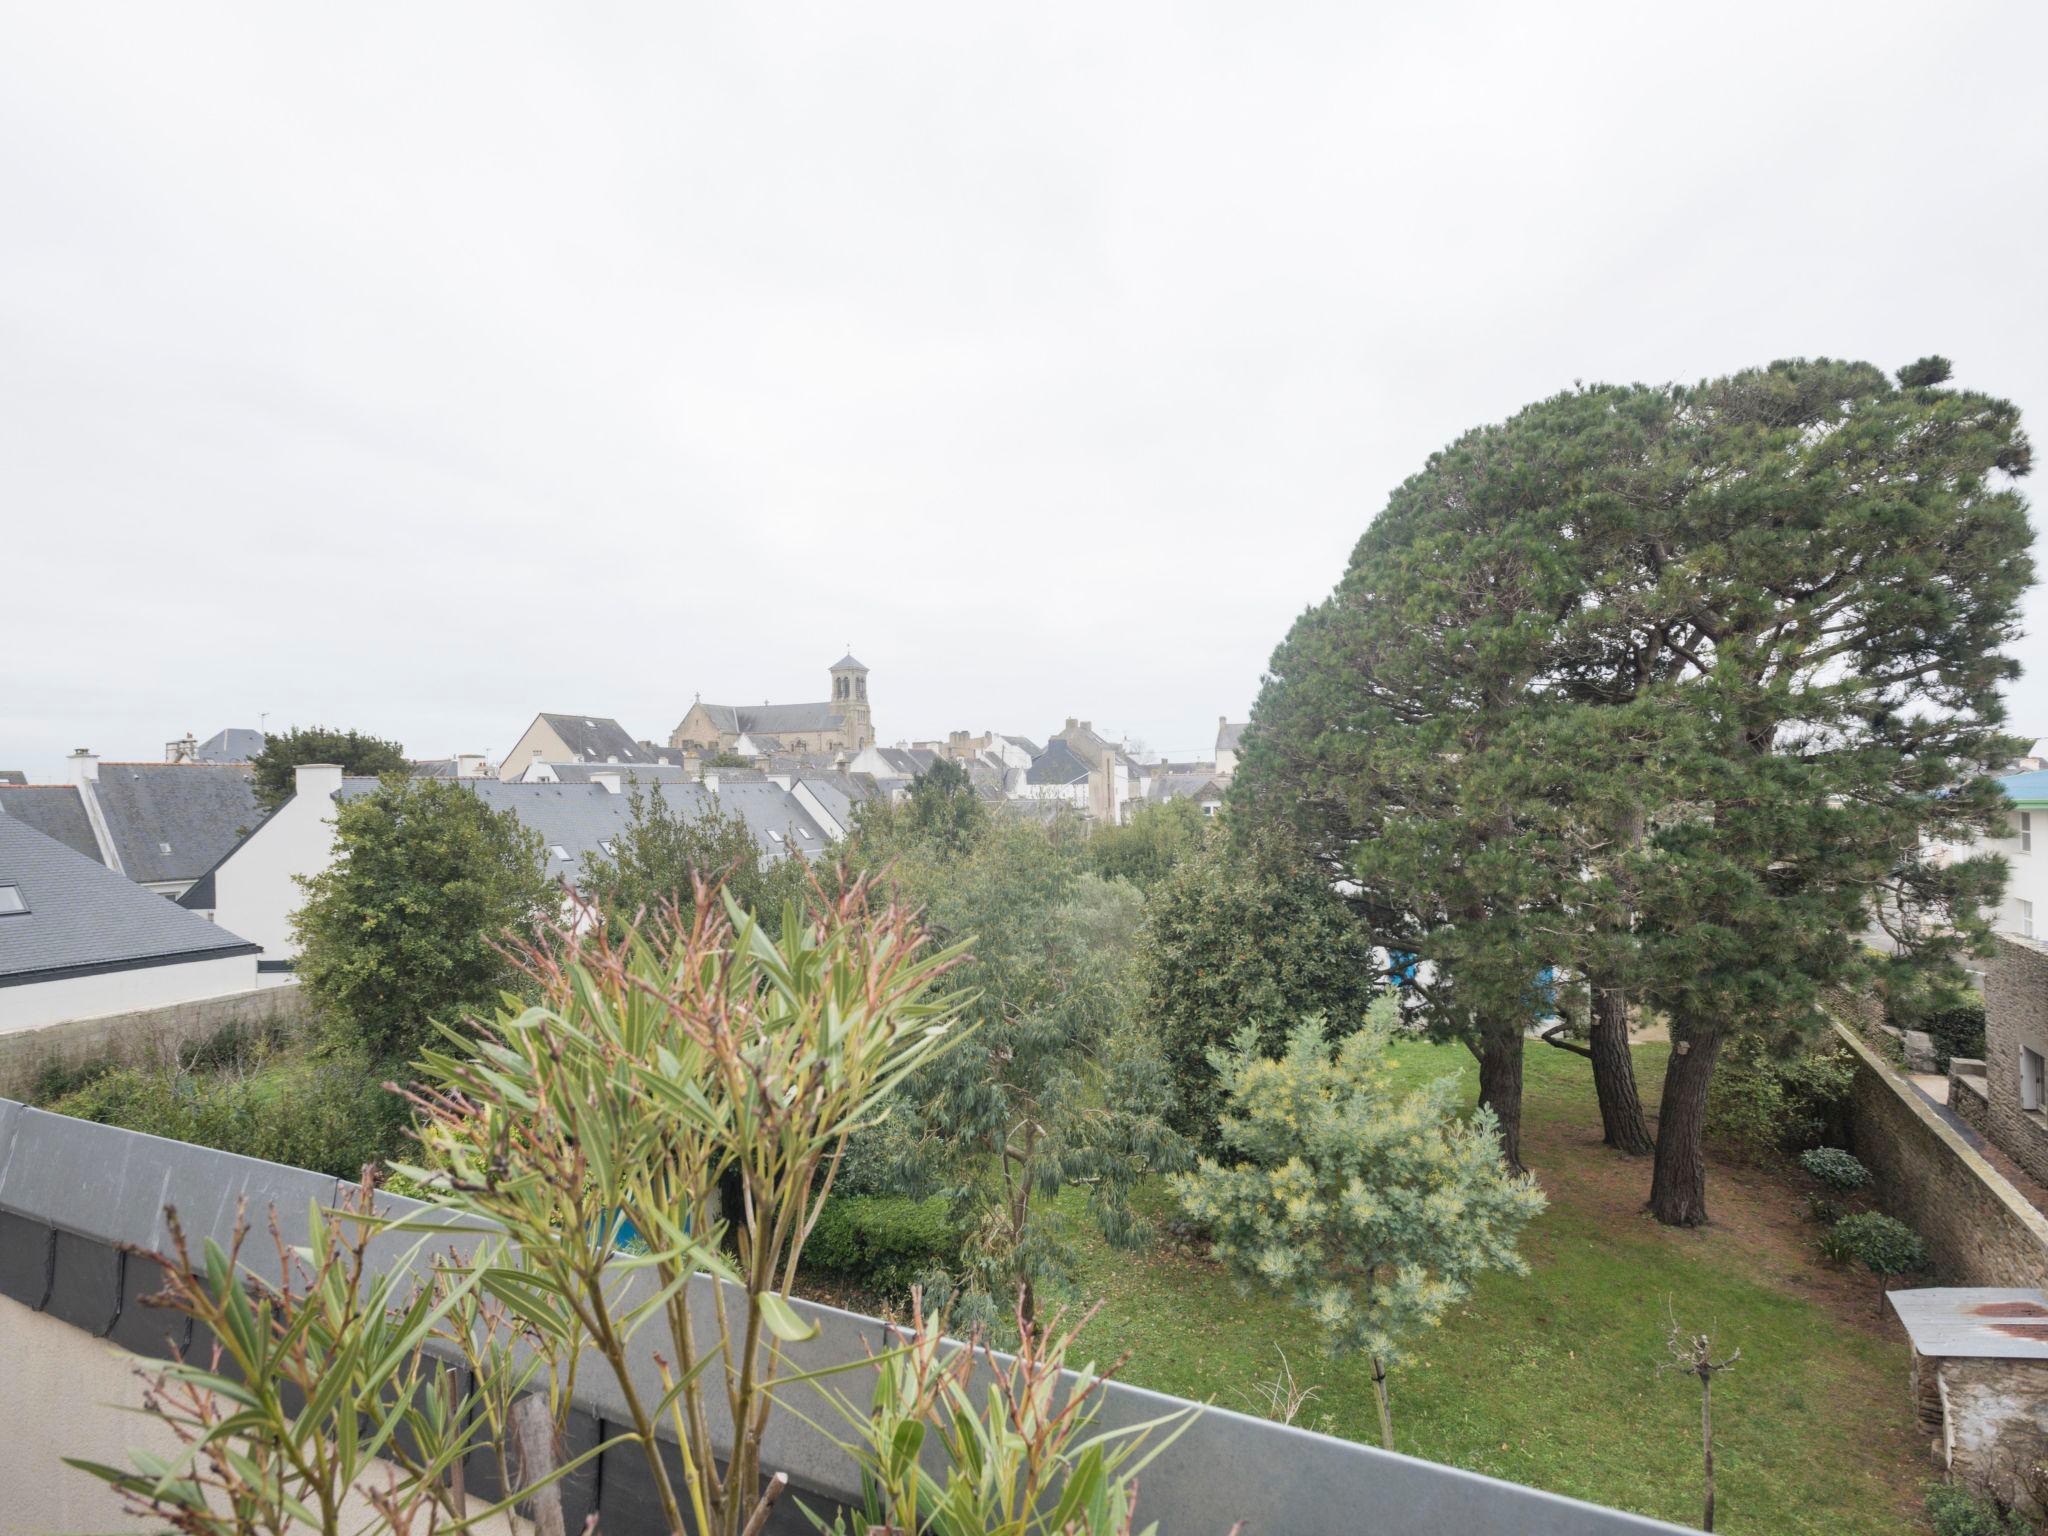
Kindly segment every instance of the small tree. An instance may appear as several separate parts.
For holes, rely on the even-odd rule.
[[[1714,1361],[1711,1337],[1706,1333],[1688,1335],[1681,1331],[1672,1312],[1666,1345],[1672,1359],[1662,1368],[1679,1370],[1695,1376],[1700,1383],[1702,1394],[1701,1427],[1704,1481],[1703,1531],[1713,1532],[1715,1519],[1715,1484],[1711,1395],[1714,1376],[1736,1365],[1742,1356],[1739,1348],[1719,1361]]]
[[[1148,893],[1187,859],[1198,853],[1219,830],[1217,822],[1203,815],[1195,801],[1183,798],[1138,804],[1126,823],[1094,826],[1087,839],[1085,854],[1089,869],[1105,878],[1123,878]]]
[[[707,791],[702,807],[692,809],[678,803],[660,786],[647,789],[635,782],[628,790],[629,823],[612,839],[613,854],[589,854],[579,871],[582,893],[605,914],[615,936],[644,917],[674,907],[687,917],[700,887],[720,886],[746,911],[774,915],[789,901],[803,901],[808,892],[807,867],[800,855],[768,859],[743,817],[727,813]]]
[[[300,945],[298,975],[309,999],[339,1035],[381,1059],[407,1056],[432,1037],[435,1025],[487,1007],[520,982],[517,969],[500,946],[532,934],[559,912],[563,892],[546,878],[541,841],[511,813],[496,811],[463,785],[450,781],[392,779],[370,795],[342,803],[336,817],[336,859],[324,872],[301,880],[309,896],[292,923]]]
[[[953,859],[915,842],[891,867],[899,897],[922,906],[937,934],[972,944],[973,958],[960,975],[975,1033],[907,1087],[903,1109],[914,1134],[897,1174],[906,1193],[950,1195],[964,1240],[960,1319],[992,1323],[1018,1299],[1027,1320],[1036,1318],[1039,1290],[1063,1283],[1072,1261],[1063,1221],[1051,1199],[1070,1184],[1085,1189],[1091,1214],[1108,1242],[1133,1249],[1149,1240],[1151,1230],[1131,1207],[1129,1196],[1144,1173],[1185,1167],[1189,1150],[1166,1121],[1173,1097],[1164,1067],[1149,1035],[1129,1022],[1136,990],[1130,960],[1143,902],[1130,886],[1079,872],[1077,850],[1034,822],[999,822],[967,856]]]
[[[381,777],[387,774],[407,774],[410,766],[399,743],[356,731],[317,727],[296,727],[267,737],[265,745],[252,761],[254,790],[260,808],[271,812],[294,794],[297,765],[307,763],[338,763],[348,776]]]
[[[913,782],[904,806],[905,831],[943,855],[964,853],[978,842],[988,830],[989,817],[963,765],[950,760],[940,760]]]
[[[1828,1248],[1831,1255],[1861,1264],[1877,1277],[1877,1315],[1882,1318],[1885,1295],[1890,1277],[1927,1268],[1930,1253],[1922,1236],[1903,1223],[1881,1213],[1864,1211],[1842,1217],[1831,1230]]]
[[[1528,1272],[1515,1247],[1521,1230],[1547,1203],[1533,1179],[1502,1167],[1497,1122],[1484,1107],[1467,1120],[1458,1114],[1459,1078],[1449,1075],[1403,1096],[1394,1092],[1390,1045],[1397,1026],[1395,1002],[1385,997],[1374,1004],[1363,1027],[1332,1050],[1319,1020],[1296,1027],[1280,1060],[1264,1058],[1250,1025],[1216,1062],[1226,1093],[1221,1138],[1238,1156],[1230,1166],[1209,1158],[1172,1182],[1185,1211],[1215,1232],[1215,1253],[1238,1277],[1280,1290],[1314,1318],[1333,1352],[1364,1351],[1371,1357],[1384,1446],[1394,1445],[1386,1377],[1415,1333],[1436,1325],[1482,1271]]]

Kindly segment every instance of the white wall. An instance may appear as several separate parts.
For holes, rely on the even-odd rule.
[[[1998,931],[2028,938],[2048,937],[2048,808],[2007,812],[2008,836],[1984,841],[1982,851],[2001,854],[2010,866],[2006,891],[1992,925]],[[2024,836],[2022,817],[2026,819]]]
[[[250,991],[257,987],[255,956],[244,954],[0,987],[0,1034]]]
[[[326,870],[334,856],[334,794],[340,790],[343,770],[337,765],[307,764],[298,766],[296,793],[216,867],[214,919],[220,926],[261,946],[263,962],[295,959],[297,951],[289,921],[305,899],[296,877]]]

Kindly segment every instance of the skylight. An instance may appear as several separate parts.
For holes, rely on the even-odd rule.
[[[0,885],[0,916],[27,914],[29,910],[24,896],[19,886],[11,884]]]
[[[570,857],[564,845],[556,844],[550,847],[551,856],[559,861],[567,861]]]

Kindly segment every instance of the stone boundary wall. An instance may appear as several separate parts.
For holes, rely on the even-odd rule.
[[[24,1096],[44,1067],[74,1065],[107,1056],[126,1066],[169,1062],[180,1049],[203,1042],[231,1024],[296,1026],[303,1021],[306,1006],[296,982],[149,1009],[53,1024],[39,1028],[0,1034],[0,1097]]]
[[[1926,1237],[1944,1281],[1966,1285],[2048,1287],[2048,1220],[1946,1122],[1927,1099],[1891,1069],[1854,1031],[1837,1023],[1837,1032],[1859,1061],[1851,1092],[1852,1151],[1872,1170],[1882,1207]]]
[[[1986,1020],[1984,1067],[1987,1093],[1982,1133],[2031,1177],[2048,1184],[2048,1115],[2024,1109],[2020,1101],[2021,1051],[2026,1047],[2048,1056],[2048,943],[1996,933],[1993,953],[1984,970],[1983,992]]]

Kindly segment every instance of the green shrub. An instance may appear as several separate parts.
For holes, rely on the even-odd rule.
[[[1985,1010],[1981,997],[1970,996],[1934,1009],[1923,1018],[1918,1026],[1929,1035],[1933,1043],[1938,1071],[1946,1073],[1953,1058],[1983,1059],[1985,1049]]]
[[[1878,1309],[1881,1317],[1886,1283],[1893,1276],[1925,1269],[1931,1261],[1926,1243],[1918,1233],[1900,1221],[1877,1212],[1860,1212],[1840,1218],[1822,1244],[1823,1253],[1835,1261],[1860,1263],[1878,1278]]]
[[[1806,1172],[1836,1191],[1849,1192],[1865,1187],[1869,1181],[1869,1172],[1862,1163],[1847,1151],[1832,1147],[1818,1147],[1807,1150],[1799,1156],[1798,1162]]]
[[[899,1196],[833,1196],[827,1201],[803,1249],[805,1266],[844,1275],[883,1295],[902,1295],[927,1271],[947,1265],[957,1256],[958,1238],[948,1218],[946,1201],[938,1196],[921,1201]]]
[[[116,1067],[48,1105],[58,1113],[354,1180],[365,1162],[377,1162],[398,1153],[407,1121],[403,1100],[383,1089],[377,1077],[360,1058],[345,1055],[317,1061],[285,1062],[247,1076],[210,1076]]]
[[[1993,1501],[1960,1484],[1935,1484],[1928,1489],[1926,1504],[1930,1527],[1935,1536],[2030,1536],[2035,1527],[2015,1511],[2003,1510]]]
[[[1855,1070],[1853,1055],[1831,1035],[1811,1047],[1782,1053],[1761,1037],[1742,1037],[1730,1043],[1717,1066],[1708,1094],[1706,1124],[1708,1136],[1722,1149],[1760,1162],[1814,1148],[1834,1133],[1844,1117]]]

